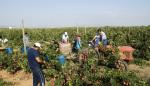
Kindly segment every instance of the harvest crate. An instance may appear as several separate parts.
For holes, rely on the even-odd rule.
[[[72,50],[71,45],[70,43],[59,43],[59,50],[62,54],[66,55],[70,54]]]
[[[129,46],[121,46],[119,47],[118,47],[120,52],[121,58],[121,59],[129,62],[130,61],[134,60],[133,55],[132,55],[134,50],[136,50]]]

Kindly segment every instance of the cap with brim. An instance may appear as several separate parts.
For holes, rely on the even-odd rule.
[[[41,48],[41,44],[39,43],[34,43],[35,46]]]

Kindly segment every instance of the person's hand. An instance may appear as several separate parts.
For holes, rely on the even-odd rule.
[[[44,59],[43,64],[46,64],[46,61]]]

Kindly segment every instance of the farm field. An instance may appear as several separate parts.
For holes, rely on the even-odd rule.
[[[46,85],[49,86],[54,82],[51,81],[54,81],[55,86],[111,86],[149,86],[150,80],[150,44],[150,26],[146,26],[124,27],[110,27],[106,26],[108,27],[99,27],[101,28],[93,27],[87,27],[86,29],[83,27],[78,27],[78,32],[75,27],[45,29],[46,28],[40,29],[25,29],[25,30],[29,35],[31,44],[32,46],[34,42],[39,42],[42,44],[43,52],[47,55],[49,60],[46,65],[43,66],[45,76],[46,80]],[[67,31],[69,35],[69,40],[71,44],[76,34],[82,35],[81,36],[82,49],[88,48],[88,41],[92,40],[96,33],[97,29],[100,29],[106,33],[109,42],[112,46],[116,48],[119,46],[130,46],[134,48],[135,50],[133,53],[134,61],[127,63],[129,69],[125,70],[119,70],[113,67],[112,68],[112,63],[119,58],[118,54],[119,55],[117,51],[113,53],[109,52],[104,53],[104,57],[108,59],[107,63],[103,64],[104,63],[97,63],[97,58],[95,54],[96,53],[89,53],[87,61],[82,65],[81,66],[79,62],[71,60],[66,60],[66,63],[63,65],[60,64],[56,58],[61,54],[55,50],[55,45],[51,44],[52,39],[53,40],[60,41],[61,39],[61,35],[65,32]],[[20,82],[24,81],[28,82],[32,86],[32,77],[31,72],[28,66],[27,57],[24,53],[21,52],[21,48],[23,47],[22,36],[22,30],[20,29],[14,29],[8,30],[10,29],[1,28],[0,30],[0,34],[3,38],[7,38],[9,42],[5,44],[5,47],[14,49],[12,54],[8,54],[8,53],[4,51],[0,51],[0,76],[3,80],[0,79],[0,83],[4,81],[12,82],[13,83],[9,86],[13,85],[16,86],[25,86]],[[41,57],[44,59],[43,55]],[[8,75],[9,76],[4,76],[4,75]]]

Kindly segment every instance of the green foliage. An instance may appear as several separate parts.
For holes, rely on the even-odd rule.
[[[0,86],[13,86],[13,84],[12,83],[3,81],[4,80],[0,78]]]
[[[127,86],[124,84],[128,84],[130,86],[138,86],[136,85],[141,86],[148,86],[144,80],[142,80],[135,75],[134,73],[129,71],[129,72],[118,71],[114,70],[108,70],[110,69],[106,70],[103,78],[103,82],[105,85],[106,81],[108,85],[109,84],[112,86]]]
[[[134,61],[135,64],[141,66],[143,66],[147,64],[146,61],[140,58],[136,58]]]

